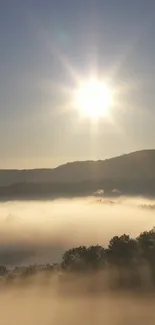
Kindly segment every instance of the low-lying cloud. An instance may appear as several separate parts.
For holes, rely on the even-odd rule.
[[[83,245],[100,244],[104,246],[108,244],[109,239],[115,235],[120,235],[125,232],[135,238],[139,233],[145,230],[149,230],[154,227],[155,223],[154,212],[155,201],[144,198],[131,198],[126,197],[110,198],[98,197],[97,196],[80,199],[61,199],[53,201],[15,201],[0,203],[0,263],[10,265],[33,263],[57,262],[60,261],[62,254],[67,248],[78,245]]]

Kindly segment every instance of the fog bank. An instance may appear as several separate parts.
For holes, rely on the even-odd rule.
[[[62,254],[67,248],[78,245],[84,245],[99,244],[106,246],[111,237],[125,233],[135,237],[141,232],[145,230],[150,230],[155,224],[154,209],[155,205],[155,201],[143,198],[131,198],[125,197],[104,199],[99,197],[89,197],[81,199],[61,199],[53,201],[15,201],[0,203],[0,261],[9,265],[33,263],[58,262],[61,258]]]

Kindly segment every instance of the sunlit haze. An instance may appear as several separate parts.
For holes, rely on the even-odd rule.
[[[155,114],[154,105],[155,98],[154,89],[155,82],[154,65],[155,50],[154,35],[155,22],[154,17],[155,5],[154,1],[128,1],[116,0],[108,1],[98,0],[94,1],[88,0],[71,1],[71,0],[44,1],[28,0],[17,0],[13,2],[2,1],[0,15],[0,39],[1,43],[0,70],[0,145],[1,153],[0,168],[19,168],[54,167],[68,161],[94,159],[103,159],[139,149],[154,147],[155,130],[154,125]],[[96,123],[94,132],[94,120]],[[93,81],[89,82],[92,76]]]
[[[155,325],[155,314],[154,309],[155,295],[155,0],[1,0],[0,5],[0,296],[1,316],[0,325]]]

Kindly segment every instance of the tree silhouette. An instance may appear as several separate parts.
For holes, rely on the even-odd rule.
[[[150,265],[155,267],[155,229],[150,230],[152,231],[146,231],[140,234],[138,238],[137,236],[137,239],[141,253],[141,257],[149,263]]]
[[[2,276],[6,275],[7,271],[7,270],[6,266],[0,266],[0,276]]]
[[[86,255],[86,261],[88,268],[93,269],[97,269],[102,268],[105,262],[105,249],[101,246],[97,245],[95,246],[91,246],[87,248]]]
[[[105,270],[105,274],[111,279],[112,286],[113,288],[113,277],[114,279],[114,287],[116,288],[115,284],[124,288],[134,288],[144,283],[144,280],[151,279],[151,286],[155,285],[155,231],[153,228],[152,230],[143,232],[135,240],[126,234],[119,236],[114,236],[109,242],[107,249],[106,249],[99,245],[92,245],[88,247],[84,246],[75,247],[68,250],[63,254],[61,264],[55,264],[37,265],[37,264],[26,266],[19,266],[7,271],[6,266],[0,266],[0,283],[3,283],[4,278],[8,283],[13,281],[17,278],[23,281],[37,274],[41,274],[41,272],[48,277],[53,273],[58,272],[62,280],[66,282],[66,277],[61,277],[62,273],[64,275],[66,273],[61,271],[76,271],[86,274],[87,271],[92,279],[91,286],[91,290],[97,286],[97,278],[99,280],[97,289],[102,287],[102,281],[100,276],[96,278],[96,271]]]
[[[63,268],[69,268],[73,270],[95,269],[101,268],[102,265],[103,267],[104,261],[105,251],[103,247],[98,245],[94,246],[91,246],[87,248],[86,246],[82,246],[75,248],[69,250],[64,253],[62,260],[62,264]]]
[[[109,263],[116,265],[127,265],[132,263],[130,262],[134,262],[137,259],[138,249],[137,241],[129,237],[131,236],[124,234],[119,237],[118,236],[114,236],[110,241],[108,246],[107,255],[107,259]]]
[[[75,248],[67,250],[64,254],[62,258],[62,264],[63,268],[67,268],[76,270],[79,269],[83,269],[85,266],[85,260],[86,252],[87,248],[84,246],[80,246]]]

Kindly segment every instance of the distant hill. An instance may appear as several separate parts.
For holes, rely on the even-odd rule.
[[[38,195],[40,192],[40,195],[55,194],[63,194],[67,193],[71,195],[73,193],[87,193],[90,191],[94,191],[100,188],[107,189],[107,191],[117,188],[120,190],[124,191],[133,192],[134,190],[138,193],[149,191],[154,194],[155,190],[154,188],[155,180],[155,150],[143,150],[108,159],[96,161],[83,161],[67,163],[56,168],[50,169],[17,170],[0,170],[0,196],[16,194],[21,195],[25,193],[30,195],[30,193]]]

